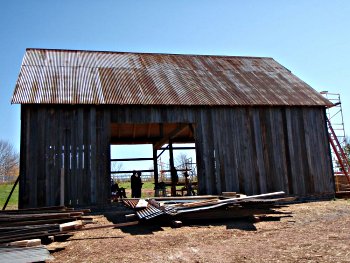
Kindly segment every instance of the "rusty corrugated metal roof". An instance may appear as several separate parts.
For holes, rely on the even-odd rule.
[[[11,103],[28,104],[92,104],[167,105],[224,105],[228,106],[243,105],[295,105],[320,106],[331,105],[331,103],[284,67],[271,58],[191,55],[155,54],[64,50],[27,49]]]

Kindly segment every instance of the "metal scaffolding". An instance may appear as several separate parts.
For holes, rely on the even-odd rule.
[[[343,148],[343,150],[347,143],[344,125],[344,121],[341,101],[340,94],[338,93],[331,93],[327,91],[323,91],[320,93],[335,105],[332,107],[328,107],[326,111],[327,117],[333,128],[335,134],[342,148]],[[332,148],[332,155],[333,167],[335,170],[335,172],[339,172],[340,167],[336,156]]]
[[[345,132],[343,114],[341,101],[340,94],[336,93],[329,93],[328,91],[324,91],[320,93],[335,105],[332,107],[328,107],[326,111],[327,117],[327,122],[329,135],[329,139],[331,146],[332,161],[334,174],[335,178],[336,187],[336,191],[338,192],[350,189],[350,167],[348,158],[344,151],[345,148],[348,143]]]

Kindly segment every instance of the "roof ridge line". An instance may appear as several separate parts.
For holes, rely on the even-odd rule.
[[[110,51],[92,50],[88,50],[62,49],[58,49],[36,48],[26,48],[26,51],[48,51],[69,52],[83,52],[96,53],[117,54],[127,54],[144,55],[175,56],[187,56],[192,57],[196,56],[201,57],[209,57],[230,58],[237,58],[258,59],[270,59],[275,60],[271,57],[263,56],[262,57],[256,56],[247,56],[225,55],[218,55],[196,54],[191,54],[169,53],[162,53],[154,52],[156,53],[148,52],[144,52],[122,51]]]

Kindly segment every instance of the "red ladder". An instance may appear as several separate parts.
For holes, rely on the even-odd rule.
[[[340,144],[338,139],[332,126],[329,119],[327,117],[327,122],[329,133],[329,141],[336,156],[340,166],[350,185],[350,174],[349,176],[350,171],[350,167],[349,162],[345,154],[343,149]]]

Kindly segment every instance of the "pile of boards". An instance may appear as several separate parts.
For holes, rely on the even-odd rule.
[[[178,197],[171,197],[147,199],[124,199],[123,201],[125,205],[134,209],[137,216],[140,220],[146,220],[162,216],[168,217],[172,220],[210,219],[218,219],[244,217],[259,215],[276,214],[281,214],[276,209],[281,207],[281,202],[293,201],[288,198],[284,198],[284,191],[251,196],[223,197],[225,196],[200,196]]]
[[[81,210],[76,210],[62,206],[57,206],[53,207],[48,207],[28,209],[10,210],[0,210],[0,262],[27,262],[44,261],[50,258],[50,254],[41,241],[44,240],[48,241],[53,240],[55,236],[63,235],[70,231],[82,228],[83,225],[90,220],[83,215],[91,211],[87,209]]]

